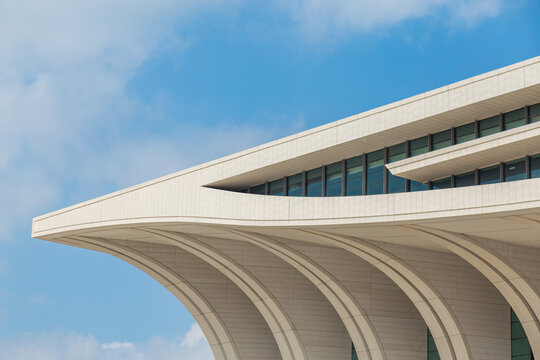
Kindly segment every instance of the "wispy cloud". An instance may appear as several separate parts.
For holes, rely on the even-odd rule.
[[[440,18],[446,18],[456,23],[463,23],[470,26],[484,19],[498,15],[505,0],[381,0],[377,1],[361,0],[279,0],[278,4],[289,13],[303,36],[309,40],[316,41],[323,39],[332,39],[350,36],[355,34],[390,28],[406,20],[441,14]]]
[[[71,332],[57,331],[46,334],[26,334],[15,337],[0,340],[0,358],[14,360],[38,359],[43,360],[128,360],[151,360],[155,359],[166,360],[212,360],[213,356],[209,346],[198,325],[194,324],[182,339],[165,339],[158,337],[153,338],[144,343],[120,342],[101,343],[92,335],[84,335]]]
[[[14,228],[20,225],[29,226],[29,217],[54,208],[67,199],[66,187],[97,195],[103,189],[118,188],[181,169],[197,159],[190,150],[201,141],[190,134],[204,132],[206,140],[214,138],[221,151],[216,154],[213,144],[200,148],[199,159],[248,146],[269,137],[261,129],[249,128],[233,133],[224,127],[205,128],[194,124],[182,124],[190,129],[179,136],[179,129],[157,135],[128,133],[124,130],[135,127],[137,121],[150,122],[157,109],[130,96],[127,87],[139,68],[163,48],[174,48],[181,53],[189,48],[190,40],[177,36],[178,28],[193,21],[201,14],[226,10],[238,2],[234,0],[187,0],[180,2],[169,0],[146,1],[138,0],[76,2],[61,0],[43,1],[33,0],[23,3],[13,0],[7,0],[0,3],[0,128],[0,187],[4,190],[0,206],[0,241],[11,236]],[[186,153],[193,157],[186,162]]]

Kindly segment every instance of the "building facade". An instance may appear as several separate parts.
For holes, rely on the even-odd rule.
[[[478,360],[531,360],[540,351],[540,57],[537,57],[179,172],[33,219],[33,237],[111,254],[148,273],[170,291],[186,306],[203,330],[217,360],[257,359],[312,360],[334,359],[405,360],[411,359]]]

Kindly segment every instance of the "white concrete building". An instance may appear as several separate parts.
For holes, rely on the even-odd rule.
[[[216,359],[346,360],[353,358],[375,360],[440,359],[449,360],[525,360],[540,352],[540,57],[529,60],[409,98],[114,193],[35,218],[33,222],[33,237],[112,254],[145,271],[171,291],[188,309],[204,331]]]

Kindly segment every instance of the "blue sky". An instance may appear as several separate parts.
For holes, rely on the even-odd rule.
[[[65,0],[37,1],[0,0],[0,359],[176,359],[195,360],[212,358],[202,335],[183,306],[159,284],[131,266],[111,256],[29,238],[32,217],[259,144],[526,59],[540,55],[540,2],[532,0],[383,0],[379,1],[349,0],[179,0],[100,0],[81,2]]]

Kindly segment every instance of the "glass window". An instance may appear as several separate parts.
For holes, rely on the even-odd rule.
[[[504,164],[504,177],[505,181],[512,181],[521,180],[526,178],[525,167],[525,159],[523,158],[508,162]]]
[[[282,196],[284,195],[284,181],[283,179],[279,179],[269,183],[269,195]]]
[[[417,191],[421,191],[428,190],[428,184],[426,183],[422,183],[412,180],[410,182],[410,191],[412,192]]]
[[[322,196],[322,168],[319,168],[307,171],[307,181],[306,196],[311,197],[318,197]]]
[[[383,157],[384,153],[383,149],[373,152],[367,154],[367,195],[376,194],[383,194],[383,178],[384,168]]]
[[[388,174],[388,193],[397,193],[406,191],[406,179],[392,175],[389,171]],[[395,145],[388,148],[388,163],[398,161],[406,158],[406,143]]]
[[[326,166],[326,196],[341,196],[342,184],[342,162],[338,162],[333,164]]]
[[[455,186],[458,187],[463,187],[475,185],[475,173],[474,171],[466,173],[457,175],[456,174],[455,181]]]
[[[352,360],[359,360],[358,356],[355,349],[354,344],[352,344]]]
[[[410,147],[410,157],[426,153],[429,151],[428,146],[428,137],[426,136],[424,137],[418,138],[410,141],[409,143]]]
[[[540,154],[536,154],[538,155],[531,156],[530,163],[531,178],[539,178],[540,176]]]
[[[499,117],[500,116],[496,116],[481,120],[479,122],[479,137],[482,137],[490,135],[496,133],[500,132]]]
[[[243,188],[245,189],[241,189],[236,192],[244,193],[247,193],[248,192],[248,188]]]
[[[287,182],[287,195],[290,196],[302,196],[302,187],[303,175],[304,174],[300,173],[298,174],[292,175],[288,177]]]
[[[532,123],[540,121],[540,103],[538,104],[536,104],[529,107],[529,118],[531,123]]]
[[[511,359],[513,360],[532,359],[532,351],[528,339],[522,326],[513,309],[511,309],[511,317],[510,315],[511,323]]]
[[[427,342],[428,360],[438,360],[440,359],[436,345],[433,337],[431,333],[428,328],[427,333]]]
[[[250,188],[250,193],[255,194],[259,194],[264,195],[265,193],[266,188],[266,184],[259,184],[261,185],[254,186]]]
[[[362,156],[357,157],[346,160],[346,195],[349,196],[358,195],[362,195],[363,166],[362,161]]]
[[[474,122],[469,124],[463,125],[456,128],[455,127],[456,144],[458,144],[475,139],[475,126]]]
[[[446,178],[445,178],[433,181],[432,184],[434,190],[437,189],[443,189],[450,188],[451,186],[451,179],[452,178],[448,177]]]
[[[522,109],[515,110],[504,114],[504,129],[506,130],[514,128],[525,125],[525,115],[523,107]]]
[[[500,167],[499,165],[495,165],[487,168],[481,169],[479,171],[479,183],[482,185],[486,184],[499,183],[500,181]]]
[[[449,146],[452,145],[451,140],[451,130],[449,129],[432,135],[432,150],[436,150],[444,148]]]

